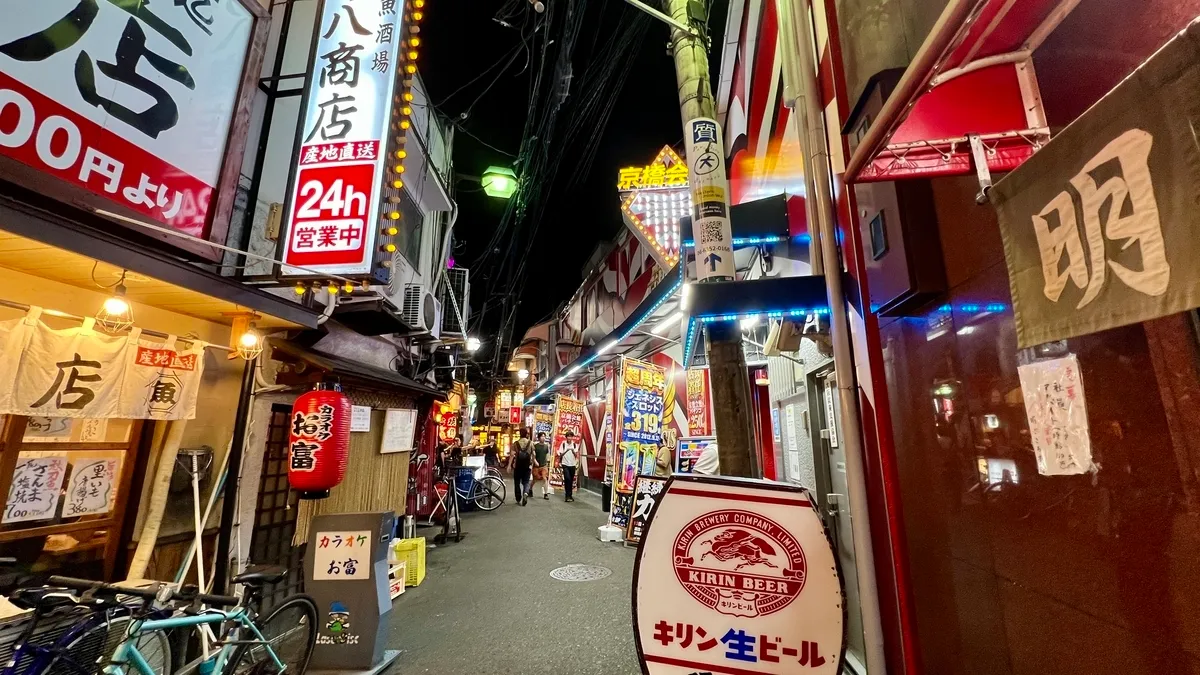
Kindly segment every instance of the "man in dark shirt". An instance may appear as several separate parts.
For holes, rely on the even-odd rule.
[[[531,492],[531,480],[532,468],[537,465],[527,429],[523,428],[519,430],[519,438],[513,445],[513,453],[510,459],[509,466],[513,473],[514,485],[516,489],[516,498],[522,506],[527,505],[528,498]]]
[[[535,482],[540,482],[542,486],[543,496],[544,500],[549,500],[552,489],[550,482],[550,446],[547,442],[545,432],[539,432],[537,435],[537,442],[533,445],[535,458],[538,465],[534,470],[533,478]]]

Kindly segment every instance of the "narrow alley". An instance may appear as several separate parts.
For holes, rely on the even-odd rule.
[[[395,673],[444,673],[625,675],[639,672],[630,622],[630,590],[634,549],[598,541],[596,527],[606,521],[596,494],[583,491],[575,503],[566,504],[558,494],[549,501],[533,498],[525,508],[509,503],[490,513],[463,513],[463,540],[427,549],[427,578],[420,586],[410,588],[393,604],[391,649],[401,650]],[[556,568],[578,564],[599,566],[611,571],[609,576],[592,581],[559,581],[550,576]],[[437,528],[419,528],[417,534],[432,540]]]

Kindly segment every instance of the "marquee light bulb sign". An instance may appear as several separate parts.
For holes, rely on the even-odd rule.
[[[670,146],[664,146],[653,161],[645,167],[629,167],[620,169],[617,186],[622,198],[622,214],[627,225],[651,251],[656,261],[670,269],[678,262],[684,237],[680,229],[680,220],[692,212],[692,199],[689,187],[687,165]]]

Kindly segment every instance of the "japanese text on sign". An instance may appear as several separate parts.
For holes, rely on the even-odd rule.
[[[187,233],[204,237],[213,188],[217,185],[254,18],[240,2],[215,2],[137,3],[118,0],[81,0],[77,3],[26,3],[0,26],[0,111],[9,122],[0,134],[0,153]]]
[[[318,532],[315,539],[316,545],[313,564],[313,579],[318,580],[359,580],[371,578],[371,530],[341,532]]]
[[[701,281],[733,280],[735,270],[733,252],[723,143],[718,122],[709,118],[696,118],[685,124],[686,155],[689,167],[689,183],[692,191],[693,213],[693,239],[695,247],[697,277]]]
[[[67,472],[67,458],[62,456],[34,457],[20,456],[14,470],[3,518],[4,523],[50,519],[55,516],[61,491]]]
[[[688,185],[688,171],[686,163],[676,154],[674,150],[668,146],[663,149],[652,163],[644,167],[627,167],[619,169],[618,190],[622,191],[671,187],[684,187]]]
[[[1084,473],[1093,469],[1090,437],[1083,386],[1077,357],[1073,354],[1065,357],[1040,361],[1017,367],[1028,418],[1031,438],[1040,474],[1045,475],[1070,475]]]
[[[312,472],[317,464],[316,454],[321,451],[324,442],[332,438],[332,429],[334,409],[331,405],[326,404],[318,407],[317,411],[306,413],[297,410],[292,417],[291,432],[296,438],[291,445],[289,456],[292,471]]]
[[[292,264],[339,273],[362,273],[370,271],[374,254],[385,146],[395,81],[396,51],[401,39],[402,13],[394,0],[330,0],[319,19],[314,75],[309,87],[302,131],[303,137],[292,194],[284,272],[294,274],[309,273],[286,266]]]
[[[79,458],[74,461],[68,485],[62,516],[69,517],[106,513],[112,510],[115,497],[116,480],[119,463],[118,459],[98,458]]]

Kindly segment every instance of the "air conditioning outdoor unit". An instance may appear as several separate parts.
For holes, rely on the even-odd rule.
[[[442,316],[442,307],[432,293],[428,292],[423,284],[406,284],[401,313],[401,320],[413,329],[416,334],[430,337],[435,340],[440,339]]]
[[[460,336],[465,335],[469,318],[469,309],[470,287],[467,268],[455,268],[445,270],[445,283],[441,285],[440,299],[443,310],[442,332],[446,335]]]

